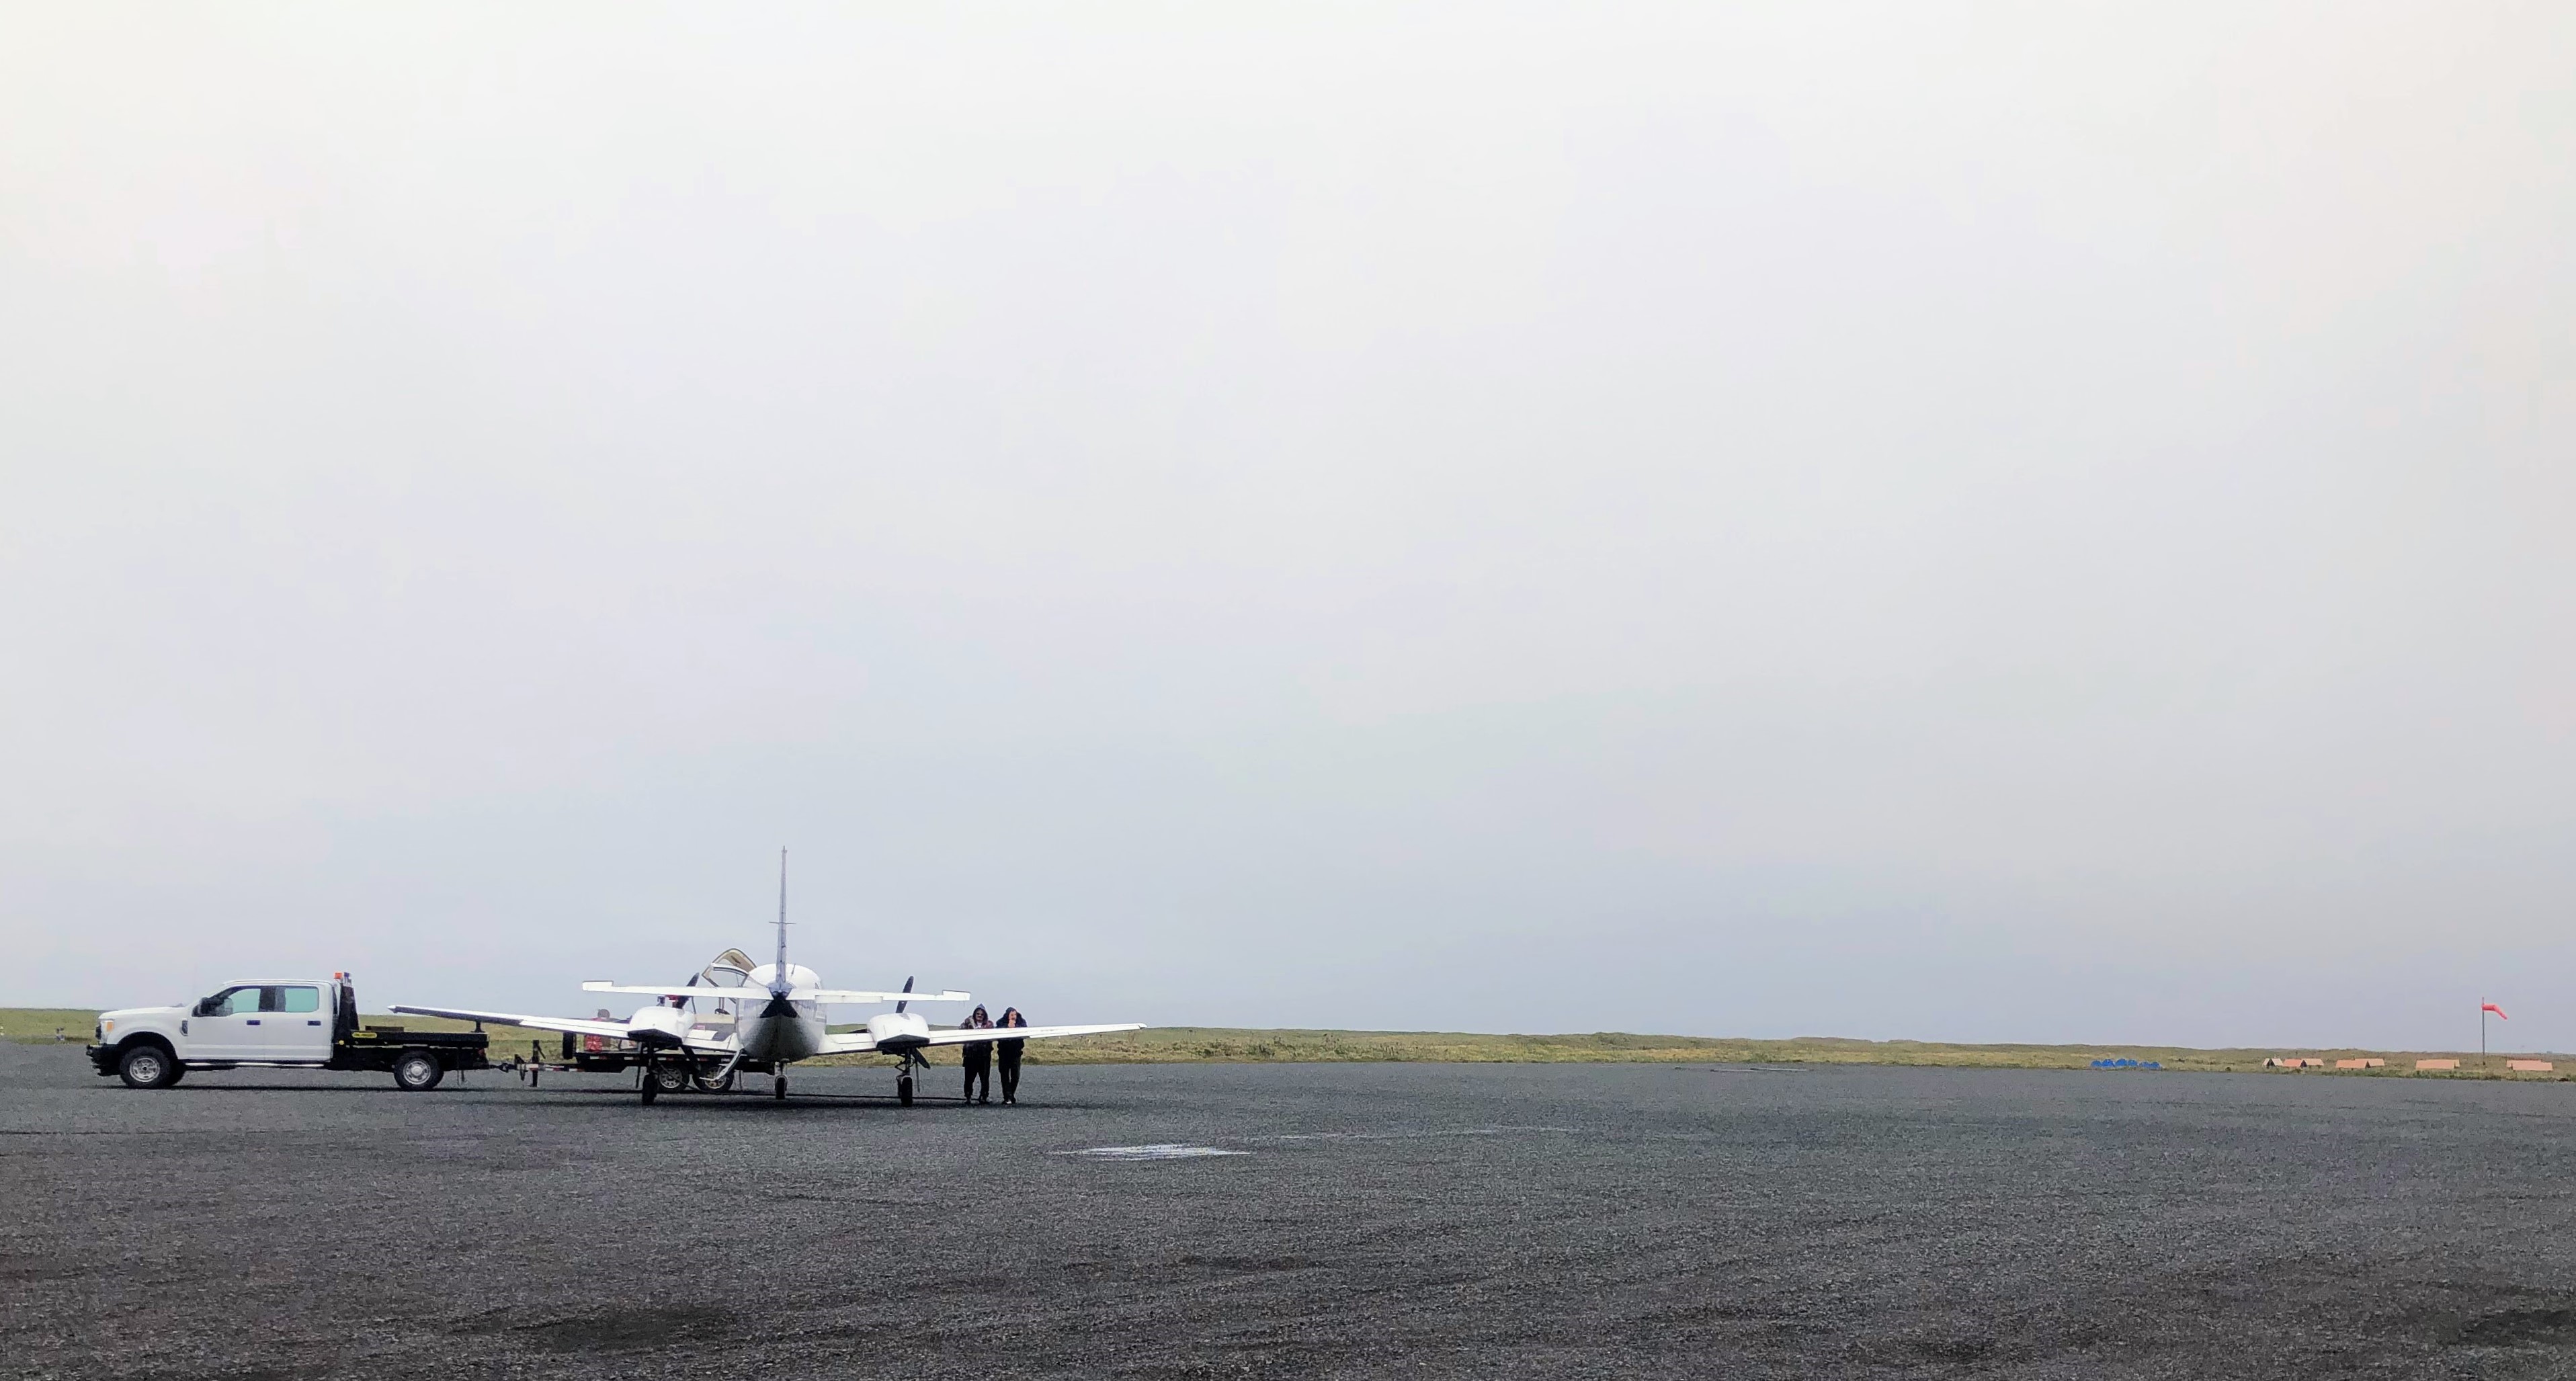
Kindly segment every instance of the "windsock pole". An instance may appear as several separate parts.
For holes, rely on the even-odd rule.
[[[2509,1020],[2509,1016],[2500,1006],[2482,999],[2480,1009],[2481,1037],[2481,1056],[2484,1057],[2487,1052],[2486,1043],[2486,1015],[2491,1012],[2499,1019]]]

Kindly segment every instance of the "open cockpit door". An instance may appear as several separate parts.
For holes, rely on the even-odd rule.
[[[688,984],[694,1016],[692,1038],[721,1041],[734,1036],[742,999],[735,996],[735,990],[747,990],[753,961],[739,948],[730,948],[712,959]],[[701,989],[713,990],[705,1000],[694,995]],[[752,989],[744,996],[760,996],[759,990]]]
[[[701,980],[710,985],[721,987],[740,987],[748,984],[754,961],[739,948],[730,948],[714,958],[700,973]]]

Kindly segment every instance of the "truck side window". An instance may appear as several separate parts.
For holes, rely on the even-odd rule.
[[[232,988],[219,995],[213,1007],[211,1015],[230,1015],[254,1013],[260,1009],[261,988],[255,986]]]
[[[290,1013],[316,1013],[320,1007],[320,997],[318,988],[309,986],[289,986],[282,989],[283,1002],[279,1010]]]

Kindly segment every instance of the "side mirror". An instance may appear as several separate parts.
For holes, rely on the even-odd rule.
[[[203,1017],[212,1015],[217,999],[213,997],[199,999],[192,1010],[192,1015],[196,1017]]]

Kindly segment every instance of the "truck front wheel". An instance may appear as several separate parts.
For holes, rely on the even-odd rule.
[[[397,1058],[392,1070],[398,1088],[408,1092],[433,1090],[443,1080],[444,1070],[436,1057],[424,1051],[409,1051]]]
[[[151,1044],[139,1044],[125,1051],[119,1063],[119,1076],[128,1087],[138,1089],[152,1089],[165,1088],[178,1082],[182,1067],[164,1048]]]

